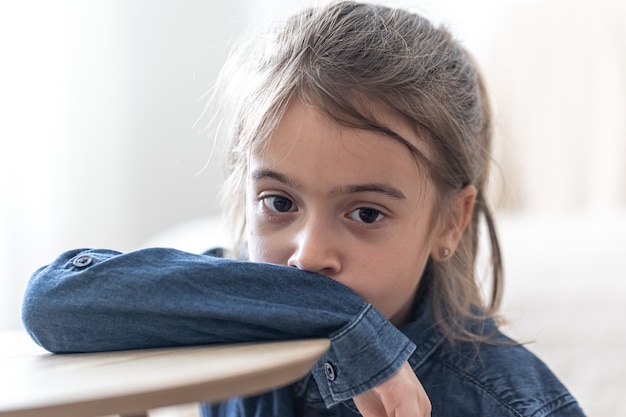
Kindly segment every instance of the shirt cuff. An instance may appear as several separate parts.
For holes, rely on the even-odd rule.
[[[382,383],[399,370],[417,347],[378,311],[368,304],[356,319],[332,335],[330,349],[314,367],[312,372],[327,408],[352,398]]]

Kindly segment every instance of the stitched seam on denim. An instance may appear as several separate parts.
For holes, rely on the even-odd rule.
[[[330,336],[331,340],[337,339],[342,337],[352,329],[359,323],[363,320],[363,318],[372,307],[369,303],[354,320],[345,327],[341,329],[336,333],[335,333]]]
[[[546,417],[568,406],[576,403],[576,401],[569,393],[565,393],[552,401],[544,405],[532,414],[531,416],[537,416]],[[567,401],[563,404],[556,404],[558,403],[563,401],[563,400]]]
[[[432,356],[433,354],[445,340],[445,336],[440,336],[439,338],[427,352],[418,359],[413,359],[413,355],[408,359],[414,372],[422,365],[426,362],[428,358]]]
[[[576,403],[576,400],[568,393],[564,393],[564,394],[549,402],[543,405],[532,413],[529,417],[546,417],[563,408]],[[459,375],[464,376],[468,381],[472,382],[479,387],[506,408],[518,416],[523,417],[523,415],[506,402],[500,398],[500,396],[495,393],[475,378],[455,367],[443,361],[436,361]],[[568,399],[570,400],[552,409],[551,408],[564,399]],[[547,411],[547,414],[542,414]]]
[[[524,415],[514,408],[493,391],[487,388],[485,384],[481,383],[480,381],[469,374],[454,366],[446,362],[439,360],[437,360],[438,363],[454,372],[459,375],[463,377],[468,381],[472,383],[481,389],[488,394],[499,403],[517,416],[524,417]]]
[[[358,392],[362,391],[364,386],[370,385],[372,381],[379,381],[377,385],[383,381],[379,379],[381,375],[386,375],[390,376],[388,368],[383,368],[381,371],[374,375],[364,384],[360,384],[350,389],[343,391],[338,391],[331,386],[329,386],[329,390],[331,394],[331,398],[335,396],[343,397],[345,396],[352,397]],[[392,362],[396,362],[400,357],[406,357],[407,351],[411,350],[412,342],[408,341],[402,348],[401,352],[395,357]]]

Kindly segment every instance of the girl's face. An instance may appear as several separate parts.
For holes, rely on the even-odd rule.
[[[392,138],[376,132],[342,126],[313,108],[295,100],[290,106],[268,143],[253,152],[250,159],[246,209],[250,260],[291,266],[325,275],[351,288],[398,326],[406,322],[422,274],[430,254],[437,248],[435,235],[431,229],[435,199],[435,187],[419,170],[414,158],[406,147]],[[383,119],[387,126],[424,151],[425,144],[405,123],[388,115]]]

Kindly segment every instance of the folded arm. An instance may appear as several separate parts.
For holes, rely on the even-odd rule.
[[[313,373],[327,406],[349,399],[380,384],[400,369],[414,349],[414,345],[376,310],[350,289],[326,277],[283,266],[228,260],[169,249],[152,248],[123,254],[117,251],[84,249],[65,252],[49,265],[38,270],[31,278],[24,297],[22,314],[24,325],[35,341],[52,352],[86,352],[200,344],[229,343],[321,337],[330,337],[331,349],[314,368]]]

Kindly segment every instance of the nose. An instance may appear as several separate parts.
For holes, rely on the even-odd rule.
[[[332,227],[325,227],[319,222],[309,222],[294,237],[294,250],[288,261],[288,265],[299,269],[322,274],[331,277],[336,275],[341,271],[342,267],[340,252],[335,245],[337,237],[333,235]]]

